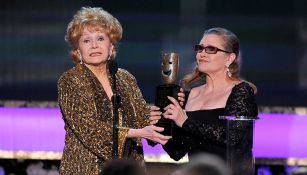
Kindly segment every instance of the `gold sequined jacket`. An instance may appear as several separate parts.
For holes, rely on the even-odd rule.
[[[60,174],[74,174],[90,175],[99,174],[104,162],[112,158],[112,128],[113,122],[112,111],[112,104],[102,86],[94,74],[83,64],[77,64],[74,68],[70,69],[61,76],[58,82],[58,101],[62,114],[65,125],[66,134],[65,139],[65,145],[61,161]],[[127,71],[120,68],[116,74],[117,89],[121,97],[121,102],[119,110],[119,136],[118,145],[119,157],[122,157],[124,148],[127,138],[126,138],[129,128],[142,128],[149,125],[148,115],[149,113],[149,108],[144,100],[134,77]],[[143,160],[143,152],[139,149],[141,145],[141,141],[136,139],[131,143],[137,143],[130,147],[130,157],[139,160]],[[110,82],[113,82],[112,78],[108,75]]]

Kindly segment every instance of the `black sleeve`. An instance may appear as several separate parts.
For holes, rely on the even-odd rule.
[[[173,134],[172,139],[171,139],[164,145],[162,145],[163,149],[167,152],[170,157],[176,161],[180,160],[181,158],[185,156],[188,151],[188,147],[186,143],[187,140],[184,132],[181,128],[177,127],[174,127],[173,130]]]
[[[258,108],[255,99],[254,92],[252,88],[248,83],[244,82],[234,87],[233,91],[229,97],[229,98],[226,105],[225,114],[235,116],[240,116],[257,117],[258,113]]]
[[[256,118],[258,114],[258,107],[255,100],[254,92],[252,88],[248,83],[244,82],[235,87],[234,91],[229,98],[227,103],[226,106],[225,112],[227,115],[234,116],[246,116],[252,118]],[[229,144],[233,146],[245,148],[251,148],[252,146],[253,130],[253,124],[252,122],[242,121],[233,121],[229,123]],[[245,149],[240,149],[243,150]]]

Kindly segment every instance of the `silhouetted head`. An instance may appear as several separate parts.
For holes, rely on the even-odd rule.
[[[102,170],[101,175],[145,175],[145,169],[141,164],[140,162],[134,160],[118,159],[113,159],[115,160],[111,160],[105,163]]]

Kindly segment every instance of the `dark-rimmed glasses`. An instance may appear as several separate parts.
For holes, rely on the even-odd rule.
[[[211,54],[215,54],[219,51],[221,51],[227,53],[231,53],[231,52],[223,50],[213,46],[209,46],[211,45],[205,47],[205,46],[197,44],[194,46],[194,51],[195,51],[199,53],[201,53],[204,49],[206,53]]]

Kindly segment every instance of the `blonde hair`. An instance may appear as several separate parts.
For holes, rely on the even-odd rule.
[[[224,44],[223,42],[224,49],[235,54],[236,56],[234,60],[229,66],[229,72],[231,73],[231,77],[228,77],[232,80],[236,81],[241,80],[240,75],[240,59],[241,61],[240,52],[239,40],[238,38],[234,33],[224,28],[216,27],[217,28],[212,28],[205,31],[203,35],[203,37],[210,34],[214,34],[219,36],[223,38]],[[196,67],[192,73],[187,75],[182,79],[181,83],[182,87],[188,90],[195,86],[194,85],[204,84],[205,82],[205,78],[206,74],[201,72],[200,73],[197,67]],[[253,88],[255,93],[256,93],[257,89],[255,85],[252,83],[245,81]]]
[[[85,28],[88,28],[92,30],[99,30],[105,32],[110,39],[111,42],[114,46],[112,53],[112,58],[116,57],[116,45],[118,41],[122,38],[122,34],[123,30],[121,25],[118,20],[109,13],[101,8],[97,7],[82,7],[74,16],[71,22],[68,24],[65,39],[72,47],[70,54],[72,59],[74,63],[80,62],[80,56],[78,52],[78,43],[81,36]]]

